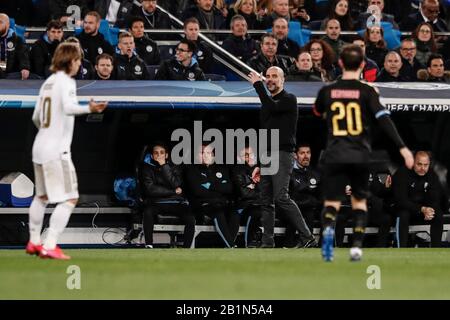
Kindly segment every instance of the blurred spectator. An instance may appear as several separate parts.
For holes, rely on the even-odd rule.
[[[151,159],[150,163],[140,163],[141,174],[140,179],[144,197],[145,207],[143,215],[143,228],[145,236],[145,242],[146,248],[153,248],[153,231],[155,218],[159,215],[174,215],[180,217],[185,225],[184,232],[184,239],[183,248],[190,248],[194,238],[195,228],[195,219],[185,195],[181,168],[172,164],[169,157],[169,152],[163,143],[156,143],[152,148]]]
[[[384,32],[382,28],[378,26],[372,26],[374,27],[367,28],[364,34],[364,40],[366,44],[366,56],[370,59],[376,62],[379,67],[383,66],[384,64],[385,57],[388,51],[384,37]]]
[[[450,59],[450,37],[448,37],[446,42],[444,44],[441,50],[441,53],[447,61],[448,60]],[[450,16],[450,13],[449,14]]]
[[[313,68],[313,64],[312,59],[310,53],[306,52],[301,52],[298,56],[294,65],[292,65],[286,77],[286,81],[322,81],[321,74],[318,70]]]
[[[256,0],[237,0],[235,3],[233,8],[228,15],[227,20],[227,25],[231,26],[231,21],[234,15],[240,15],[244,17],[246,21],[249,30],[258,30],[263,29],[262,25],[262,21],[259,20],[257,14],[257,5]]]
[[[0,12],[5,14],[15,19],[15,23],[22,26],[31,26],[33,21],[32,19],[33,13],[33,0],[4,0],[0,2]]]
[[[385,0],[385,5],[384,12],[385,12],[393,16],[395,20],[398,24],[404,20],[408,15],[410,15],[413,9],[413,2],[415,1],[407,0]],[[401,24],[399,27],[401,28]]]
[[[331,3],[330,10],[328,16],[322,23],[320,27],[321,30],[325,30],[327,23],[328,19],[335,19],[339,21],[342,30],[346,31],[350,31],[354,30],[354,23],[351,17],[349,7],[349,0],[333,0],[332,5]]]
[[[163,61],[160,66],[156,75],[156,80],[188,80],[192,81],[199,80],[206,80],[203,72],[198,65],[197,61],[193,56],[196,49],[194,43],[190,40],[182,39],[177,46],[175,55],[173,58]]]
[[[195,211],[198,224],[203,222],[203,216],[206,215],[211,218],[218,233],[222,239],[226,247],[230,248],[234,247],[235,235],[231,233],[231,229],[235,229],[236,222],[239,223],[239,216],[232,211],[232,202],[233,188],[228,167],[215,163],[215,155],[213,149],[207,145],[203,145],[197,155],[200,164],[186,166],[185,174],[186,188],[190,195],[190,201]]]
[[[261,52],[247,62],[248,65],[258,72],[265,74],[266,70],[270,67],[275,66],[279,67],[283,70],[285,75],[288,74],[288,70],[294,64],[294,59],[288,56],[276,55],[278,42],[275,36],[272,34],[267,33],[262,36],[260,44]]]
[[[376,79],[377,75],[379,71],[379,68],[375,61],[374,61],[370,59],[366,56],[366,46],[365,42],[363,38],[359,36],[358,36],[353,39],[353,44],[357,45],[362,48],[364,55],[364,61],[365,63],[363,71],[361,74],[362,79],[368,82],[374,82]]]
[[[49,4],[51,0],[32,0],[33,4],[32,11],[33,9],[32,20],[32,26],[46,26],[47,23],[51,20],[50,15],[50,4]]]
[[[187,18],[194,17],[199,21],[201,29],[226,29],[226,21],[221,11],[214,6],[214,0],[197,0],[197,5],[191,7],[187,9],[183,12],[182,21],[186,20]]]
[[[144,29],[171,29],[171,21],[169,16],[156,7],[157,5],[157,0],[142,0],[142,7],[135,6],[128,19],[128,26],[130,20],[134,16],[141,17],[144,21]],[[151,38],[157,40],[167,39],[170,38],[170,35],[158,34],[152,34]]]
[[[101,18],[107,20],[112,27],[114,25],[118,27],[123,28],[127,26],[127,16],[134,10],[140,6],[135,5],[137,1],[131,0],[94,0],[94,11],[96,11],[100,14]]]
[[[247,23],[244,17],[240,15],[234,15],[231,21],[231,26],[232,34],[227,37],[224,41],[222,45],[223,49],[227,50],[231,54],[240,60],[245,62],[257,54],[257,45],[255,41],[248,35],[247,30]]]
[[[80,41],[81,46],[83,50],[85,58],[91,62],[91,64],[95,64],[96,58],[99,54],[106,53],[111,55],[115,54],[113,48],[110,43],[106,41],[104,37],[99,31],[101,17],[97,12],[93,11],[88,12],[84,18],[83,27],[83,31],[77,37]]]
[[[290,0],[290,9],[291,19],[299,21],[303,25],[308,25],[309,22],[316,19],[316,10],[315,12],[316,4],[316,0]]]
[[[321,189],[322,183],[322,178],[319,171],[311,166],[311,149],[309,144],[301,144],[296,148],[294,168],[290,178],[289,193],[292,198],[300,209],[311,232],[313,232],[314,223],[315,219],[320,221],[320,214],[323,202]]]
[[[444,32],[448,31],[448,27],[444,21],[438,17],[440,12],[439,9],[439,0],[421,0],[421,6],[418,12],[408,16],[401,22],[400,26],[402,31],[411,31],[415,30],[418,25],[424,22],[426,22],[430,24],[435,32]]]
[[[144,31],[144,20],[140,17],[134,17],[131,21],[129,30],[133,36],[136,48],[136,52],[141,59],[148,65],[158,65],[160,62],[160,54],[158,48],[157,43],[146,35]]]
[[[115,55],[114,67],[114,78],[117,80],[147,80],[150,78],[145,62],[136,54],[135,50],[135,46],[134,39],[131,33],[125,32],[120,34],[119,38],[118,49],[121,51]]]
[[[272,5],[272,10],[268,15],[264,17],[263,22],[263,29],[268,29],[272,27],[273,26],[273,22],[278,18],[285,18],[288,22],[290,21],[289,0],[273,0]]]
[[[194,53],[194,57],[196,58],[200,68],[206,73],[210,73],[212,69],[214,64],[213,53],[212,51],[206,42],[199,39],[199,32],[200,26],[198,20],[193,17],[187,19],[184,23],[184,28],[185,38],[192,41],[196,45],[196,49]]]
[[[352,20],[354,23],[355,27],[359,19],[360,14],[366,12],[368,0],[349,0],[349,9]]]
[[[76,23],[82,20],[88,12],[89,10],[88,4],[88,0],[49,0],[49,6],[51,19],[60,20],[65,25],[71,17],[74,12],[67,12],[67,9],[71,6],[78,6],[80,9],[80,17],[74,17]]]
[[[79,69],[78,73],[76,74],[74,78],[78,80],[89,80],[94,79],[95,71],[95,70],[92,64],[89,60],[85,59],[84,52],[81,46],[79,39],[74,37],[70,37],[65,40],[65,42],[75,43],[79,48],[81,53],[82,58],[82,62]]]
[[[28,79],[30,74],[30,63],[29,52],[24,41],[10,28],[9,18],[6,14],[0,13],[0,78],[8,77],[8,74],[15,73],[20,73],[20,78],[24,80]]]
[[[384,68],[380,72],[377,77],[376,82],[401,82],[405,80],[400,73],[400,70],[402,66],[402,62],[401,57],[397,52],[393,51],[387,53],[385,57]]]
[[[335,59],[334,59],[333,63],[337,63],[339,56],[343,46],[346,44],[340,37],[341,29],[339,21],[335,19],[329,19],[326,24],[326,35],[321,39],[324,41],[333,49],[335,56],[334,54]]]
[[[313,68],[318,71],[321,75],[322,81],[328,82],[329,81],[333,81],[336,77],[336,69],[333,63],[335,59],[333,50],[327,43],[322,40],[317,39],[313,39],[304,47],[304,51],[309,52],[311,55],[313,63]]]
[[[272,31],[278,41],[277,52],[278,55],[282,55],[289,56],[295,59],[300,51],[300,46],[294,41],[288,38],[289,28],[288,23],[285,18],[276,18],[273,22],[273,29]]]
[[[388,22],[392,24],[393,28],[398,30],[399,28],[398,24],[395,21],[394,16],[384,13],[384,9],[385,5],[384,0],[369,0],[368,3],[367,12],[361,12],[358,19],[358,29],[365,29],[368,27],[373,25],[374,21],[372,19],[374,15],[377,19],[376,23],[381,21],[384,22]]]
[[[214,0],[214,5],[222,14],[225,19],[226,19],[229,13],[228,10],[228,4],[229,0]]]
[[[246,235],[246,239],[247,247],[257,247],[258,245],[257,229],[260,223],[262,207],[264,204],[262,200],[262,194],[260,188],[260,168],[256,162],[257,157],[251,147],[247,147],[239,152],[239,158],[244,163],[236,165],[233,169],[232,178],[237,196],[237,201],[236,206],[241,217],[246,218],[245,225],[247,226]],[[237,230],[232,230],[231,233],[235,235]]]
[[[419,24],[413,33],[412,37],[416,42],[417,49],[416,56],[417,59],[421,64],[426,65],[428,61],[429,56],[437,51],[437,46],[435,41],[434,32],[430,25],[430,24],[424,22]]]
[[[195,6],[196,2],[196,0],[160,0],[159,2],[161,7],[162,7],[167,10],[171,13],[176,17],[180,19],[181,19],[185,10],[192,6]]]
[[[95,68],[96,72],[95,73],[94,79],[97,80],[115,80],[113,75],[114,65],[113,57],[108,54],[102,54],[98,56],[97,56]]]
[[[400,73],[405,80],[412,82],[417,81],[417,74],[418,70],[426,68],[423,64],[420,63],[416,57],[417,49],[416,43],[412,38],[407,38],[402,41],[400,49],[400,53],[402,60],[402,67]]]
[[[427,70],[419,70],[418,76],[421,81],[435,82],[446,83],[450,83],[450,71],[445,71],[444,65],[444,61],[442,56],[438,54],[431,54],[428,60],[427,66]]]
[[[440,247],[442,235],[443,223],[442,211],[440,207],[440,182],[434,170],[430,169],[431,160],[429,154],[424,151],[418,151],[415,156],[414,165],[412,171],[403,166],[398,169],[392,179],[392,186],[395,199],[395,204],[399,219],[399,247],[408,247],[408,236],[410,223],[431,223],[431,247]]]
[[[273,0],[257,0],[257,10],[258,16],[262,16],[261,17],[268,14],[272,12],[272,8]]]
[[[49,68],[51,64],[53,55],[57,47],[63,39],[64,34],[63,31],[63,27],[62,23],[58,20],[51,20],[47,25],[45,33],[32,45],[30,55],[31,68],[31,72],[38,75],[44,78],[51,74],[50,73]]]

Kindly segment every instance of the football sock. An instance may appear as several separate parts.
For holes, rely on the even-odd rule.
[[[44,243],[44,249],[51,250],[55,249],[58,239],[60,235],[64,230],[69,220],[71,214],[75,206],[73,203],[66,201],[66,202],[58,204],[52,214],[50,219],[50,223],[46,239]]]
[[[357,247],[360,248],[362,247],[365,230],[367,223],[368,215],[367,211],[356,209],[357,210],[353,210],[354,228],[353,233],[353,247]]]
[[[326,206],[322,211],[322,221],[323,229],[330,226],[330,227],[334,228],[336,219],[337,211],[334,207],[330,206]]]
[[[37,245],[41,244],[41,234],[42,228],[45,212],[45,210],[47,203],[41,200],[37,197],[34,197],[29,209],[29,231],[30,239],[29,239],[32,243]]]

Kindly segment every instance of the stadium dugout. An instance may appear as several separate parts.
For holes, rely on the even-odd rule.
[[[193,120],[201,120],[219,128],[257,128],[259,100],[248,82],[200,82],[116,81],[112,82],[78,81],[78,97],[86,104],[89,98],[110,101],[110,107],[104,115],[87,115],[77,119],[73,147],[74,161],[79,174],[81,199],[68,228],[62,239],[62,244],[87,245],[114,244],[123,238],[125,231],[116,228],[126,228],[131,209],[119,204],[111,205],[112,183],[119,172],[130,171],[143,145],[159,137],[170,141],[170,134],[173,129],[191,126]],[[30,152],[35,130],[31,121],[31,115],[42,81],[28,81],[0,80],[0,176],[10,172],[19,171],[32,178]],[[421,115],[438,114],[447,117],[450,112],[450,86],[445,84],[425,83],[384,83],[375,85],[380,89],[383,102],[395,115]],[[308,116],[316,95],[323,83],[288,83],[285,88],[296,95],[300,113]],[[26,208],[0,208],[0,224],[17,223],[26,219]],[[299,127],[299,135],[309,137],[311,141],[320,140],[318,120],[305,116]],[[168,221],[155,226],[156,232],[171,235],[166,242],[174,244],[183,227]],[[433,122],[418,135],[424,139],[432,139],[431,131],[437,124]],[[201,225],[196,228],[197,235],[214,231],[213,226]],[[410,232],[426,232],[429,226],[411,226]],[[278,226],[275,233],[284,234],[284,227]],[[446,220],[444,229],[447,233],[450,228],[450,221]],[[375,233],[376,229],[368,228],[367,233]],[[346,233],[352,232],[347,228]]]

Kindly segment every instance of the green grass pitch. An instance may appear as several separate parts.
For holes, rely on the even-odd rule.
[[[0,250],[0,299],[188,299],[295,299],[450,299],[450,249],[365,249],[362,261],[357,263],[348,261],[348,249],[337,249],[334,262],[326,263],[321,260],[319,249],[199,249],[192,250],[174,249],[106,249],[102,250],[87,249],[83,250],[65,250],[73,259],[68,261],[43,260],[27,255],[21,250]],[[368,267],[374,265],[380,268],[380,289],[367,289],[368,278],[375,275],[368,272]],[[68,290],[67,282],[75,283],[67,271],[72,264],[79,267],[81,289]],[[372,277],[368,283],[374,283]]]

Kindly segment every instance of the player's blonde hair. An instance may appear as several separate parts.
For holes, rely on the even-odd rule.
[[[50,68],[51,72],[63,71],[69,74],[70,72],[72,61],[77,60],[81,60],[82,58],[80,50],[77,44],[64,42],[59,45],[56,50],[54,54]]]

